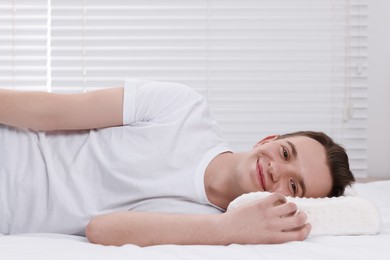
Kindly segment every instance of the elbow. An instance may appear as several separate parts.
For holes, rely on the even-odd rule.
[[[151,245],[145,237],[149,237],[145,233],[144,229],[142,229],[142,221],[135,221],[131,217],[135,213],[125,212],[120,212],[103,215],[100,215],[92,218],[85,228],[85,234],[87,238],[91,243],[109,246],[121,246],[127,244],[132,244],[136,245],[141,246]]]
[[[86,237],[90,243],[103,245],[108,246],[121,246],[126,244],[122,236],[122,234],[118,228],[107,222],[104,216],[98,216],[93,218],[92,218],[85,228],[85,233]]]
[[[96,244],[100,244],[101,242],[99,227],[98,222],[94,217],[88,224],[85,229],[85,233],[87,238],[89,242]]]
[[[85,229],[85,234],[88,241],[94,244],[109,245],[114,245],[110,239],[110,234],[108,234],[104,228],[104,224],[99,217],[94,217],[96,218],[92,218],[88,224]]]

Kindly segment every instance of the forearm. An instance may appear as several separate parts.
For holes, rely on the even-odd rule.
[[[91,242],[106,245],[112,245],[135,244],[141,246],[147,246],[165,244],[190,245],[208,244],[209,245],[222,245],[229,244],[229,238],[226,231],[223,226],[222,215],[190,215],[170,214],[135,212],[121,212],[94,218],[87,227],[86,232],[88,238]]]
[[[0,123],[8,125],[17,127],[34,128],[38,128],[44,123],[47,111],[45,109],[48,105],[46,104],[48,100],[46,96],[49,93],[41,92],[32,92],[27,95],[27,92],[23,92],[10,90],[0,89]]]
[[[283,196],[275,193],[265,198],[239,207],[222,214],[214,215],[163,214],[159,213],[131,212],[132,211],[108,214],[96,217],[90,222],[86,229],[87,237],[91,242],[106,245],[113,245],[134,244],[142,246],[165,244],[195,245],[199,244],[216,245],[225,245],[234,243],[241,244],[251,244],[282,243],[297,240],[303,240],[310,232],[310,225],[306,223],[306,215],[301,212],[297,213],[297,208],[295,204],[287,202]]]
[[[123,88],[112,88],[76,94],[61,94],[31,91],[26,92],[0,89],[0,123],[16,127],[27,128],[38,130],[73,130],[99,128],[105,127],[122,125],[123,92]]]

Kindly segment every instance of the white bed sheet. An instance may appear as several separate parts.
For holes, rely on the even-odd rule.
[[[377,235],[349,236],[323,236],[311,237],[301,242],[293,242],[275,245],[240,245],[218,246],[177,246],[173,245],[155,246],[142,248],[134,245],[128,245],[119,247],[94,245],[87,242],[85,238],[73,236],[53,234],[29,234],[5,236],[0,237],[0,260],[40,259],[92,259],[96,260],[103,259],[140,259],[144,260],[151,259],[222,259],[226,260],[237,259],[244,259],[248,260],[255,259],[295,259],[299,260],[310,259],[365,259],[390,259],[390,180],[361,184],[356,184],[354,188],[358,195],[373,201],[379,209],[382,220],[381,232]]]

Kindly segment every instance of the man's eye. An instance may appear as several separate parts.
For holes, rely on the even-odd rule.
[[[295,180],[290,179],[290,184],[291,190],[294,195],[295,197],[297,193],[297,186],[295,182],[293,181]]]
[[[289,157],[289,155],[288,151],[284,146],[283,148],[283,152],[282,150],[283,154],[283,157],[285,161],[287,161]]]

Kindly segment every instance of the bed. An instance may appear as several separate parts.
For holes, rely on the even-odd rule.
[[[86,239],[82,237],[56,234],[24,234],[5,236],[0,236],[0,259],[8,260],[15,259],[40,259],[92,259],[96,260],[103,259],[140,259],[144,260],[151,259],[222,259],[226,260],[233,259],[292,259],[356,259],[390,259],[390,180],[365,183],[356,183],[352,189],[360,196],[372,201],[379,210],[381,221],[380,233],[376,235],[344,236],[312,236],[301,242],[293,242],[275,245],[238,245],[234,244],[227,246],[180,246],[172,245],[154,246],[142,248],[134,245],[127,245],[119,247],[95,245],[88,243]]]

